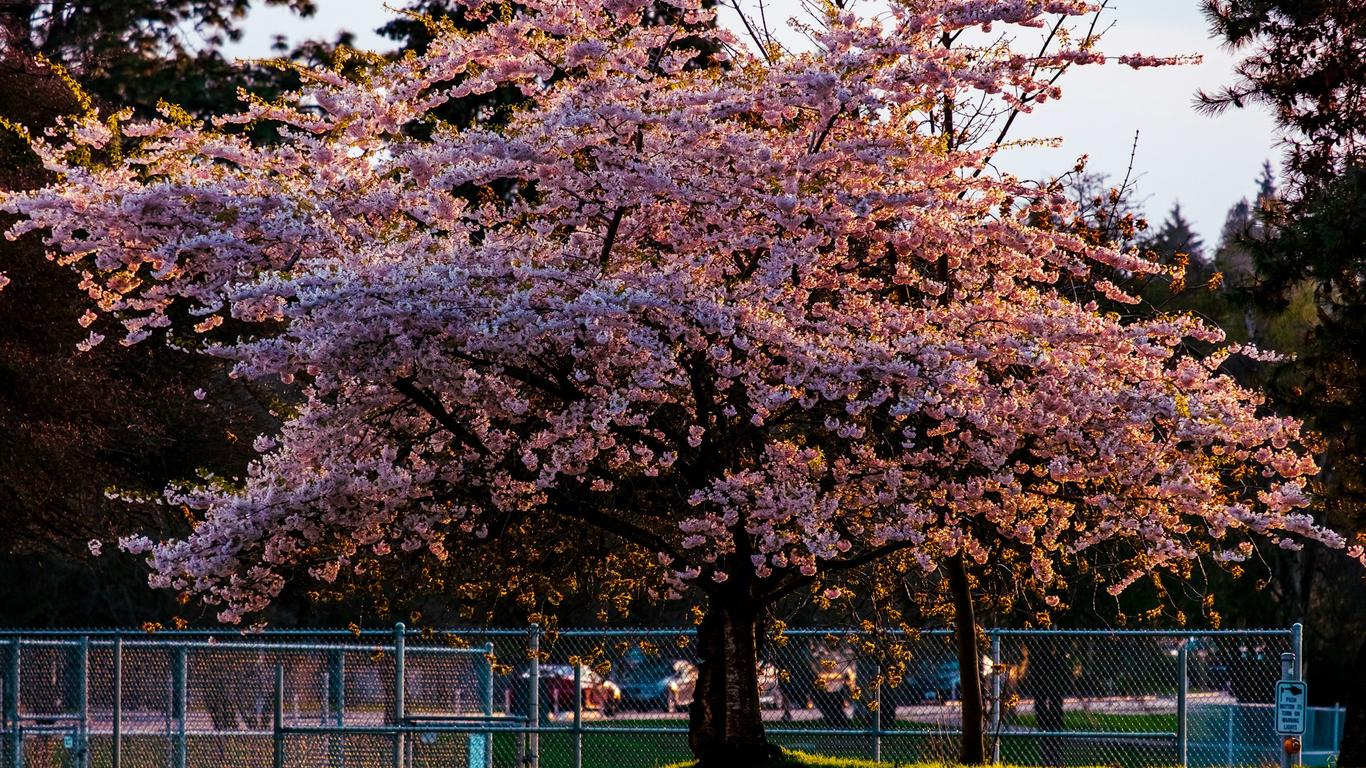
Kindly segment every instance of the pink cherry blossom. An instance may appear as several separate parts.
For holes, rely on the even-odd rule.
[[[1316,471],[1294,421],[1266,414],[1262,399],[1218,370],[1229,349],[1204,362],[1186,355],[1186,339],[1220,342],[1223,334],[1192,317],[1125,318],[1101,312],[1088,296],[1135,301],[1103,275],[1159,272],[1136,253],[1100,246],[1044,223],[1072,216],[1060,194],[988,169],[994,147],[947,147],[933,135],[925,111],[950,96],[1026,106],[1022,94],[1062,95],[1049,79],[1058,68],[1105,60],[1078,39],[1042,56],[993,44],[945,49],[938,41],[960,29],[1044,25],[1047,14],[1084,15],[1094,3],[961,0],[897,4],[885,20],[832,12],[807,28],[816,50],[767,59],[721,30],[703,33],[726,53],[704,64],[670,43],[684,31],[643,22],[641,1],[523,0],[508,18],[475,1],[487,30],[438,36],[427,53],[377,67],[356,81],[327,70],[305,72],[300,93],[200,125],[81,118],[34,145],[57,182],[36,191],[3,194],[0,205],[21,217],[10,236],[38,230],[92,299],[91,313],[122,323],[127,343],[199,333],[201,352],[233,361],[233,376],[295,382],[304,400],[239,481],[170,488],[166,497],[203,518],[185,540],[121,539],[122,549],[147,556],[155,586],[197,593],[233,622],[264,608],[301,566],[328,583],[367,555],[451,557],[507,520],[556,516],[601,528],[659,557],[663,596],[694,589],[776,588],[902,550],[925,569],[956,554],[980,563],[999,545],[1025,549],[1034,588],[1055,587],[1059,560],[1106,546],[1135,553],[1134,568],[1115,575],[1116,593],[1153,569],[1182,567],[1207,548],[1218,561],[1246,559],[1256,536],[1286,546],[1346,543],[1305,515],[1305,479]],[[448,99],[515,87],[527,100],[504,122],[455,130],[432,115]],[[128,148],[114,164],[75,162],[116,138]],[[237,129],[262,122],[277,126],[280,141],[256,145]],[[708,15],[694,0],[675,1],[688,22]],[[1170,62],[1131,55],[1131,66]]]

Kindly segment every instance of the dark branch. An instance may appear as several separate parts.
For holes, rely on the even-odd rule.
[[[622,220],[624,216],[626,208],[625,206],[618,206],[615,211],[612,218],[609,223],[599,257],[599,265],[601,269],[607,267],[608,260]]]
[[[556,513],[587,524],[641,547],[653,553],[663,553],[684,564],[690,562],[662,537],[626,520],[609,515],[568,498],[559,492],[553,499],[552,509]]]
[[[487,454],[488,450],[480,438],[456,419],[440,402],[436,397],[418,387],[412,377],[401,377],[395,381],[394,385],[397,390],[428,414],[459,441],[469,447],[474,447]]]
[[[823,575],[851,570],[868,564],[901,550],[914,546],[912,541],[899,541],[888,543],[848,559],[833,562],[823,565],[817,575]],[[813,583],[818,576],[798,576],[760,595],[758,599],[761,604],[772,603],[788,595]]]

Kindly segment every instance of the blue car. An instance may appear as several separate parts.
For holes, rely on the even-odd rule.
[[[623,707],[642,710],[661,710],[673,712],[683,709],[692,702],[697,680],[697,668],[686,660],[671,660],[652,656],[621,670],[615,681],[621,692],[621,703]]]

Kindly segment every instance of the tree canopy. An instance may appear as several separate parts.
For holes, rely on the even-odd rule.
[[[1083,565],[1115,596],[1156,570],[1185,574],[1203,559],[1236,564],[1262,539],[1290,549],[1307,540],[1346,546],[1302,511],[1315,464],[1302,448],[1297,421],[1267,414],[1262,398],[1219,371],[1236,346],[1195,359],[1185,342],[1220,343],[1222,332],[1189,315],[1122,316],[1073,291],[1079,285],[1122,306],[1136,300],[1102,275],[1158,272],[1144,257],[1055,225],[1074,213],[1062,190],[988,172],[995,146],[967,147],[946,105],[986,97],[1027,108],[1058,95],[1051,78],[1063,67],[1104,62],[1091,37],[1060,37],[1058,48],[1023,55],[996,43],[948,45],[968,29],[1047,28],[1098,9],[1084,2],[915,2],[875,22],[830,5],[808,28],[815,51],[777,55],[705,26],[702,6],[677,0],[675,19],[648,18],[646,0],[530,0],[513,13],[473,0],[467,10],[488,20],[480,30],[440,29],[422,53],[375,65],[359,77],[300,67],[301,92],[205,123],[170,108],[149,122],[89,113],[32,143],[58,182],[0,198],[20,219],[12,234],[41,231],[93,300],[83,323],[114,318],[127,345],[154,339],[232,361],[235,377],[293,383],[303,392],[244,476],[171,489],[165,500],[198,516],[192,532],[180,541],[128,536],[121,545],[150,559],[154,584],[204,598],[234,622],[260,612],[302,568],[322,583],[395,552],[446,560],[496,545],[497,557],[541,556],[546,529],[573,528],[622,544],[621,583],[652,600],[699,599],[701,672],[692,712],[692,748],[706,765],[766,757],[755,675],[756,625],[768,605],[800,589],[835,600],[845,576],[890,560],[924,571],[946,569],[964,627],[972,627],[969,567],[1000,559],[1020,565],[1021,589],[1057,606],[1068,566]],[[460,128],[436,115],[447,102],[511,87],[525,99],[505,122]],[[259,143],[236,127],[272,123],[279,140]],[[689,35],[712,43],[709,63],[675,42]],[[1167,61],[1135,54],[1118,61],[1141,67]]]

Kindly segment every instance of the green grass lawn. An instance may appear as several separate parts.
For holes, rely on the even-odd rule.
[[[582,741],[583,768],[657,768],[686,765],[690,757],[683,719],[665,720],[624,717],[586,722]],[[392,768],[392,736],[352,734],[343,739],[312,735],[294,735],[286,738],[286,768]],[[827,757],[826,762],[796,763],[824,768],[871,768],[873,742],[871,734],[816,735],[782,732],[783,724],[771,723],[768,738],[788,751]],[[273,741],[269,736],[221,737],[191,735],[187,740],[187,768],[273,768]],[[924,732],[928,725],[902,722],[881,737],[882,766],[927,768],[951,761],[958,751],[955,736]],[[1112,740],[1068,739],[1063,747],[1068,765],[1102,765],[1120,768],[1145,768],[1170,762],[1173,756],[1170,743],[1143,744]],[[469,765],[471,737],[460,732],[408,736],[409,768],[483,768]],[[1067,726],[1071,730],[1162,731],[1175,726],[1172,715],[1068,713]],[[123,768],[164,768],[172,764],[169,738],[142,734],[123,737]],[[25,740],[27,768],[80,768],[80,760],[59,738]],[[551,731],[540,734],[541,768],[571,768],[574,764],[574,735]],[[1003,761],[1017,765],[1039,765],[1041,740],[1027,733],[1004,736],[1001,747]],[[494,768],[518,766],[518,734],[498,733],[493,738]],[[89,768],[111,768],[110,739],[105,736],[91,738]],[[678,728],[678,733],[621,732],[601,729]],[[1032,718],[1020,717],[1019,725],[1032,725]]]
[[[833,757],[828,755],[819,755],[789,750],[785,752],[786,760],[774,768],[889,768],[893,766],[897,768],[946,768],[952,764],[941,762],[886,762],[876,763],[870,760]],[[666,768],[690,768],[694,765],[690,760],[668,765]],[[1008,765],[1001,765],[996,768],[1013,768]]]
[[[1152,732],[1175,733],[1177,726],[1177,718],[1175,713],[1116,713],[1073,711],[1066,711],[1064,715],[1063,731],[1098,731],[1119,733]],[[1035,715],[1031,714],[1012,715],[1007,721],[1008,726],[1037,728],[1037,721]]]
[[[582,741],[583,768],[680,768],[689,762],[686,734],[621,733],[586,730]],[[769,739],[784,749],[809,755],[821,755],[835,762],[794,764],[838,768],[872,767],[873,736],[854,733],[838,736],[790,733],[769,729]],[[1062,746],[1068,765],[1101,765],[1119,768],[1146,768],[1171,762],[1174,756],[1171,744],[1127,744],[1121,741],[1067,740]],[[907,728],[883,734],[881,741],[882,766],[912,767],[942,765],[951,762],[958,750],[957,738]],[[567,768],[573,765],[573,735],[566,733],[543,733],[540,738],[543,768]],[[1040,739],[1026,735],[1004,737],[1001,746],[1002,761],[1018,765],[1040,764]],[[515,736],[501,733],[495,737],[495,763],[496,767],[516,765]],[[633,721],[621,719],[610,724],[616,728],[674,726],[682,723],[663,721]],[[1141,718],[1131,716],[1131,720],[1123,727],[1130,731],[1139,731]]]
[[[785,760],[773,768],[887,768],[891,763],[875,763],[869,760],[835,757],[827,755],[818,755],[797,751],[787,750],[784,754]],[[899,763],[897,768],[942,768],[943,763]],[[690,768],[695,764],[689,760],[669,765],[667,768]],[[1009,768],[1004,766],[999,768]]]

